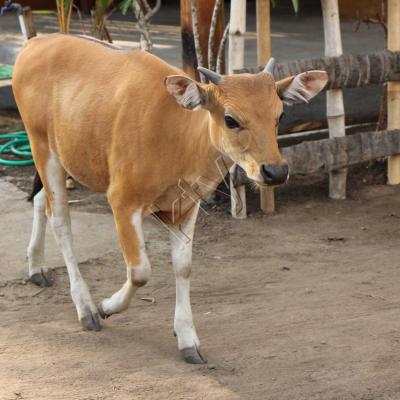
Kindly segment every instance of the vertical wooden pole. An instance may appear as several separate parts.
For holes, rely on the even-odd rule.
[[[23,13],[21,12],[18,16],[19,23],[21,32],[24,39],[26,41],[29,39],[27,30],[26,23]]]
[[[229,70],[229,74],[233,74],[234,69],[239,69],[244,67],[244,35],[246,31],[246,0],[232,0],[231,3],[230,17],[229,38],[229,49],[228,54]]]
[[[257,0],[256,4],[257,26],[257,61],[259,66],[265,66],[272,54],[271,43],[270,18],[270,0]],[[266,213],[270,213],[275,211],[275,203],[274,188],[270,187],[265,187],[260,189],[260,208]]]
[[[392,51],[400,51],[400,0],[388,0],[388,49]],[[397,82],[388,82],[388,88],[387,103],[388,109],[388,129],[400,129],[400,82],[396,81]],[[400,155],[390,156],[388,160],[388,183],[392,185],[400,183]]]
[[[321,0],[325,39],[325,56],[338,56],[342,55],[342,46],[338,5],[338,0]],[[345,136],[345,120],[343,100],[343,94],[341,89],[337,89],[327,91],[327,114],[329,133],[330,138]],[[338,171],[334,171],[330,173],[329,186],[329,196],[334,199],[346,199],[346,186],[347,170],[343,169]]]
[[[22,11],[26,29],[27,39],[31,39],[31,38],[36,36],[37,34],[35,29],[33,20],[32,11],[30,7],[26,6],[25,8],[24,6],[23,11]]]
[[[233,74],[234,69],[244,68],[244,35],[246,31],[246,0],[231,0],[229,35],[228,66],[229,74]],[[230,179],[231,203],[231,212],[233,217],[239,219],[243,219],[247,217],[246,194],[244,184],[235,188],[232,183],[232,179]],[[237,165],[233,165],[231,169],[231,175],[235,175],[234,169],[238,168]]]
[[[270,0],[257,0],[256,4],[257,26],[257,61],[259,66],[265,66],[272,54],[271,43],[270,16]]]
[[[181,31],[182,43],[182,53],[183,71],[194,79],[200,79],[197,70],[197,61],[193,34],[191,12],[191,0],[180,0]],[[198,22],[200,41],[203,57],[204,65],[206,68],[208,64],[208,41],[210,25],[215,2],[215,0],[197,0],[198,14]],[[216,57],[218,50],[218,45],[222,37],[224,28],[224,9],[222,4],[218,19],[215,36],[215,41],[216,45],[214,46],[215,56]]]

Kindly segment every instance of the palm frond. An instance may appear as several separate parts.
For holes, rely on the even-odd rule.
[[[56,0],[57,12],[59,22],[59,26],[60,32],[67,33],[69,33],[70,28],[71,24],[72,12],[73,4],[73,0]]]

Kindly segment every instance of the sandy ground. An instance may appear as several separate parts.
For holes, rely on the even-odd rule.
[[[244,221],[232,220],[225,204],[200,215],[195,239],[192,284],[192,303],[198,333],[209,359],[208,366],[187,365],[181,361],[173,335],[174,285],[169,256],[168,235],[161,226],[148,225],[151,234],[147,239],[154,273],[150,283],[139,291],[130,309],[103,322],[103,330],[98,333],[82,332],[70,299],[68,279],[64,268],[55,269],[55,287],[41,289],[21,279],[2,281],[0,287],[0,400],[52,400],[65,399],[84,400],[227,399],[325,400],[342,399],[373,400],[400,399],[400,326],[399,321],[400,189],[377,184],[384,179],[381,172],[372,176],[364,170],[364,178],[351,179],[349,200],[342,202],[328,201],[325,196],[326,180],[320,177],[297,180],[279,192],[279,212],[271,216],[261,214],[252,200],[250,217]],[[97,258],[92,258],[80,265],[96,302],[116,291],[123,281],[125,272],[120,251],[116,248]],[[100,215],[109,213],[102,199],[87,202],[85,210]],[[88,199],[88,192],[77,190],[72,197]],[[88,242],[96,239],[94,230],[87,237]],[[142,297],[154,297],[155,303],[145,302]],[[77,212],[83,203],[76,203],[72,206]],[[7,236],[7,226],[2,225],[2,234]],[[15,182],[21,187],[22,177]]]

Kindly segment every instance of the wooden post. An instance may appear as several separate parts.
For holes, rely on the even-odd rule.
[[[257,0],[256,4],[257,24],[257,62],[259,66],[265,66],[272,54],[271,43],[270,20],[270,0]],[[260,189],[260,208],[266,213],[270,213],[275,211],[275,206],[274,187],[265,187]]]
[[[231,3],[230,17],[229,36],[229,50],[228,52],[229,74],[232,74],[235,69],[243,68],[244,64],[244,35],[246,31],[246,0],[232,0]]]
[[[229,74],[233,74],[233,71],[244,67],[244,35],[246,31],[246,0],[232,0],[231,3],[230,17],[229,36],[228,65]],[[231,212],[233,217],[239,219],[243,219],[247,217],[246,194],[244,184],[235,188],[230,178],[231,206]],[[230,172],[234,175],[237,165],[233,165]]]
[[[257,0],[256,6],[257,22],[257,61],[259,66],[265,66],[272,54],[271,43],[270,18],[270,0]]]
[[[28,40],[37,35],[34,25],[33,20],[32,11],[30,7],[26,6],[27,7],[24,7],[22,11],[26,29],[26,33],[27,37]]]
[[[193,33],[191,11],[191,0],[180,0],[181,29],[182,45],[182,53],[183,71],[194,79],[199,79],[199,75],[197,71],[197,61]],[[198,24],[201,50],[203,55],[204,67],[208,67],[208,40],[211,20],[215,3],[215,0],[197,0],[198,18]],[[215,34],[215,42],[214,49],[216,58],[218,50],[218,46],[223,34],[224,26],[224,10],[223,3],[218,17],[218,21]]]
[[[342,54],[342,46],[338,6],[338,0],[321,0],[325,39],[325,56],[338,56]],[[343,94],[341,89],[336,89],[327,91],[327,115],[329,131],[330,138],[345,136],[345,119],[343,101]],[[346,185],[347,169],[335,171],[330,173],[329,188],[329,196],[334,199],[346,199]]]
[[[388,0],[388,50],[396,51],[400,51],[400,0]],[[388,94],[387,98],[388,114],[388,129],[398,129],[400,126],[400,81],[392,82],[388,82]],[[390,156],[388,160],[388,184],[394,185],[400,183],[400,155]]]

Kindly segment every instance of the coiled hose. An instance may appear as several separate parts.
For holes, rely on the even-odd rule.
[[[0,135],[0,164],[10,166],[18,166],[31,165],[34,163],[32,157],[29,141],[27,135],[25,131],[16,132]],[[16,160],[2,157],[5,155],[12,155],[17,156],[21,159]]]

